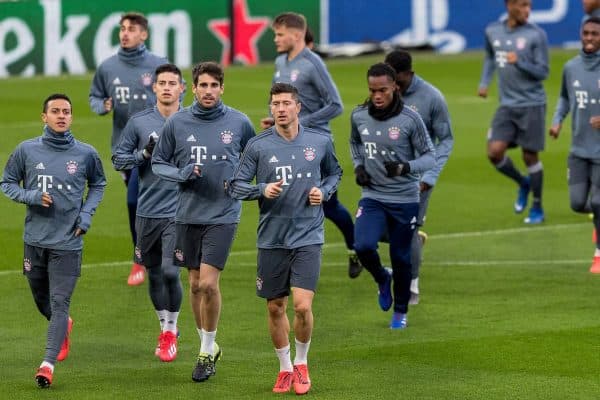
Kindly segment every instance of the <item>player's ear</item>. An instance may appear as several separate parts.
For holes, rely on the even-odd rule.
[[[47,115],[44,111],[42,114],[41,112],[41,118],[42,120],[46,125],[47,121]]]
[[[148,31],[146,30],[142,30],[141,35],[142,40],[145,41],[148,39]]]

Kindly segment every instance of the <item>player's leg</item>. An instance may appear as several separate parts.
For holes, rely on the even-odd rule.
[[[130,231],[134,247],[137,242],[136,225],[137,197],[138,198],[139,183],[138,168],[132,168],[134,169],[125,171],[125,181],[127,188],[127,205]],[[134,255],[134,261],[127,281],[130,286],[134,286],[142,284],[145,278],[145,270],[143,265],[136,261],[135,254]]]
[[[406,327],[406,315],[408,311],[408,304],[410,297],[411,271],[411,244],[416,228],[411,222],[418,216],[419,207],[419,203],[406,203],[404,204],[390,204],[386,205],[388,218],[387,223],[390,239],[389,251],[392,264],[393,276],[394,312],[390,326],[393,329],[402,329]]]
[[[369,271],[378,285],[379,289],[379,305],[386,312],[392,305],[391,283],[392,279],[390,274],[387,270],[383,268],[379,255],[377,251],[379,238],[381,238],[387,228],[385,211],[382,203],[372,199],[364,198],[359,201],[359,207],[357,213],[355,227],[355,249],[362,265]]]
[[[600,163],[596,162],[590,162],[589,166],[591,169],[591,190],[590,202],[593,215],[593,221],[596,232],[600,232]],[[596,247],[593,262],[589,272],[596,273],[600,273],[600,240],[596,234]]]
[[[36,305],[41,314],[49,321],[51,317],[51,312],[48,275],[47,266],[47,251],[41,248],[24,244],[23,273],[26,277]]]
[[[412,304],[418,304],[420,291],[419,286],[419,273],[422,260],[422,249],[423,247],[425,234],[420,232],[420,227],[422,227],[424,223],[429,201],[433,188],[431,187],[428,189],[420,192],[419,211],[417,219],[416,230],[415,228],[411,242],[411,261],[412,267],[411,276],[412,276],[410,289],[411,295],[409,303]]]
[[[294,320],[295,348],[296,352],[294,362],[294,387],[296,394],[305,394],[310,390],[311,384],[308,369],[308,362],[307,357],[310,346],[314,322],[314,318],[312,310],[312,304],[320,273],[321,257],[321,245],[313,245],[296,249],[291,271],[290,284],[293,289],[292,291],[294,311]]]
[[[517,214],[523,212],[527,204],[528,196],[530,188],[529,183],[529,178],[522,175],[520,171],[515,167],[513,161],[506,153],[509,145],[514,144],[516,139],[517,129],[512,120],[514,111],[507,107],[502,106],[497,109],[492,121],[492,125],[488,133],[487,153],[490,161],[500,173],[517,183],[519,187],[517,199],[514,205],[514,210]]]
[[[162,357],[166,359],[170,357],[174,358],[177,352],[178,322],[178,318],[181,306],[183,294],[180,278],[180,270],[178,266],[174,265],[172,257],[169,256],[173,254],[175,246],[175,225],[173,220],[169,219],[162,219],[162,238],[161,242],[162,250],[162,276],[165,295],[166,319],[164,328],[165,336],[165,340],[169,349],[167,353],[169,357]]]
[[[290,276],[293,257],[293,251],[285,249],[258,249],[257,257],[257,270],[256,295],[266,299],[268,326],[271,339],[280,364],[279,372],[272,392],[281,393],[289,391],[292,385],[293,369],[290,352],[290,344],[289,340],[290,324],[286,311],[290,289]]]
[[[354,224],[350,213],[341,203],[338,199],[336,191],[331,198],[327,201],[323,203],[323,209],[325,217],[331,220],[336,225],[343,235],[349,257],[348,272],[350,278],[357,278],[363,268],[358,259],[354,250]]]

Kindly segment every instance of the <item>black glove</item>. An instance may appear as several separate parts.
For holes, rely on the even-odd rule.
[[[144,148],[144,153],[149,155],[150,156],[151,156],[154,150],[156,144],[156,140],[154,136],[150,136],[148,141]]]
[[[370,176],[366,171],[363,165],[360,165],[355,168],[354,172],[356,177],[356,183],[361,186],[369,186],[371,182],[371,180]]]
[[[402,161],[385,161],[384,163],[387,173],[387,177],[391,177],[404,175],[410,173],[410,166],[408,162]]]

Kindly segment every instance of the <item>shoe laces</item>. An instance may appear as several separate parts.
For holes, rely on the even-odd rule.
[[[305,374],[307,374],[307,370],[305,367],[297,366],[294,370],[294,371],[296,375],[296,382],[300,383],[301,384],[306,384],[309,382],[306,378]]]
[[[213,360],[213,356],[207,353],[204,353],[200,352],[197,358],[198,363],[206,364],[215,362]]]
[[[285,374],[280,374],[278,378],[275,386],[278,388],[288,388],[290,385],[293,378],[293,373],[286,372]]]

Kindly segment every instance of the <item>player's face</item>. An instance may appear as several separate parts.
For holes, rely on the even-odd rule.
[[[531,0],[508,0],[507,4],[507,8],[509,19],[515,21],[517,25],[522,25],[526,23],[529,17],[531,10]]]
[[[163,72],[156,77],[156,81],[153,85],[153,90],[157,97],[158,102],[164,105],[170,105],[179,101],[179,98],[184,89],[183,85],[180,81],[180,76],[172,72]]]
[[[396,78],[396,82],[400,90],[400,92],[404,93],[408,88],[411,84],[414,73],[415,72],[409,71],[405,71],[397,73]]]
[[[595,23],[588,23],[583,26],[581,34],[582,47],[584,52],[590,54],[598,52],[600,49],[600,25]]]
[[[293,50],[296,45],[299,37],[303,35],[300,30],[283,26],[277,26],[273,28],[274,32],[274,42],[278,53],[287,53]]]
[[[590,14],[593,11],[598,8],[600,8],[600,0],[582,0],[582,3],[583,9],[586,14]]]
[[[195,86],[193,86],[193,92],[200,105],[205,108],[212,108],[218,103],[224,90],[224,88],[217,79],[207,73],[199,75]]]
[[[119,38],[121,47],[125,49],[132,49],[137,47],[143,43],[148,37],[148,32],[141,27],[141,26],[137,24],[133,24],[129,19],[124,19],[120,26]]]
[[[298,119],[298,115],[302,106],[298,101],[294,99],[291,93],[282,93],[273,95],[270,103],[271,113],[273,116],[275,124],[283,128],[286,128],[295,123]]]
[[[42,119],[44,123],[48,125],[49,128],[58,133],[63,133],[70,129],[72,121],[71,106],[69,102],[63,99],[55,99],[48,102],[46,111],[42,113]]]
[[[389,76],[386,75],[382,76],[368,76],[368,84],[370,100],[376,108],[383,109],[389,106],[392,102],[394,93],[397,87],[395,83]]]

